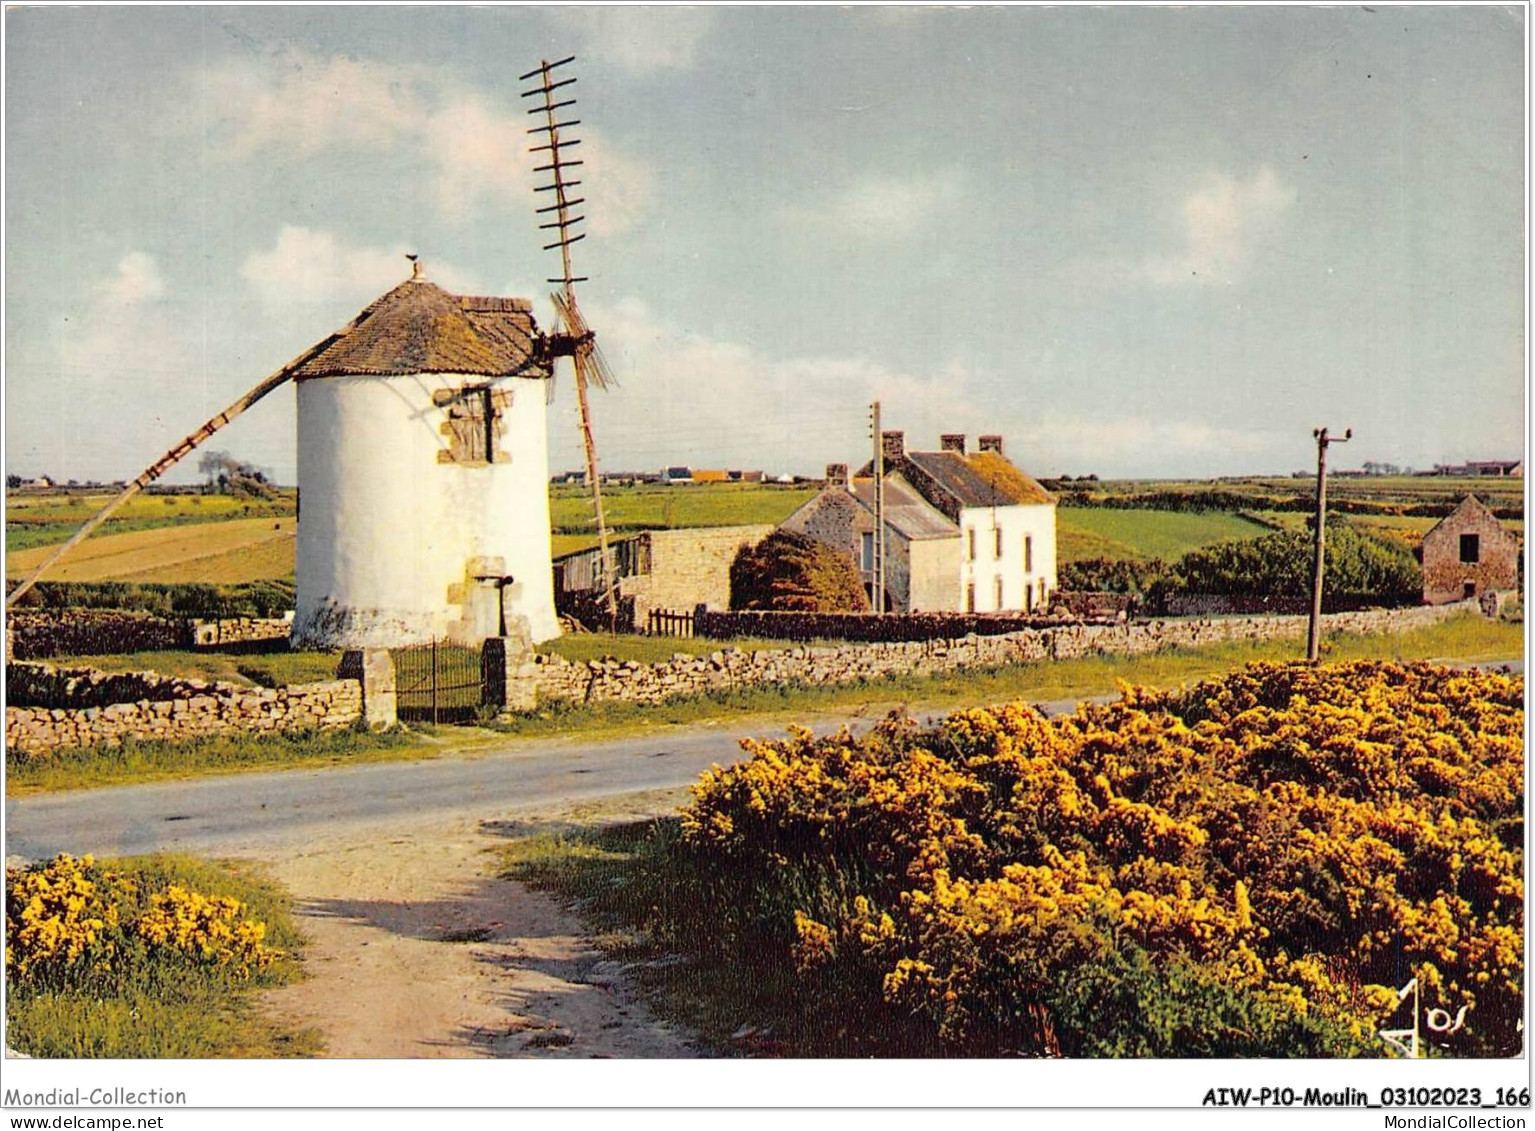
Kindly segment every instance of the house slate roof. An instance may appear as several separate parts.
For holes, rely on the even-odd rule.
[[[963,455],[952,451],[910,451],[905,457],[957,499],[961,507],[977,507],[1051,504],[1056,500],[1038,482],[1015,466],[1001,454],[993,452],[976,452]]]
[[[444,373],[491,377],[519,376],[537,378],[550,377],[550,366],[539,350],[539,334],[527,299],[454,295],[423,279],[407,279],[369,305],[337,340],[293,371],[298,380],[337,376],[391,376],[424,373]]]
[[[960,529],[943,514],[926,502],[916,490],[898,477],[888,477],[885,484],[884,515],[886,523],[900,535],[912,541],[960,537]],[[870,477],[853,479],[853,495],[872,515],[874,511],[875,481]]]

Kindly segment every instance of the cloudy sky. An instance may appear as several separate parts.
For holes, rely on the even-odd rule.
[[[517,8],[12,8],[6,12],[5,470],[104,479],[130,477],[200,422],[405,276],[408,250],[449,290],[536,296],[545,325],[554,254],[540,252],[518,73],[576,53],[590,237],[577,248],[585,308],[622,383],[593,407],[604,467],[629,470],[677,463],[806,471],[863,454],[869,401],[917,447],[935,447],[938,431],[1001,432],[1016,459],[1037,474],[1188,476],[1291,471],[1313,462],[1312,427],[1354,428],[1344,465],[1375,459],[1415,465],[1519,455],[1523,447],[1523,10],[1514,7],[1313,9]],[[294,397],[281,390],[215,444],[294,480]],[[579,447],[567,378],[550,413],[554,470],[579,465]]]

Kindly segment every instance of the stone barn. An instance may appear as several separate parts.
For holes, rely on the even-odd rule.
[[[651,530],[610,542],[618,584],[621,619],[620,630],[644,631],[652,610],[690,612],[700,603],[719,610],[729,609],[730,566],[743,548],[756,545],[774,531],[772,525],[758,524],[712,527]],[[573,614],[581,607],[596,610],[601,597],[601,551],[593,548],[563,555],[553,561],[553,580],[557,605]]]
[[[1517,590],[1519,582],[1519,541],[1476,496],[1467,496],[1454,510],[1424,535],[1422,546],[1423,600],[1425,604],[1444,604],[1491,592]]]

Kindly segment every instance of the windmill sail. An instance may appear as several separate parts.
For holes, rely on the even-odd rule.
[[[288,381],[297,370],[351,332],[366,316],[366,312],[346,326],[319,342],[267,377],[156,460],[99,511],[85,522],[68,540],[61,544],[19,585],[7,595],[5,606],[8,610],[42,578],[44,574],[104,523],[128,501],[225,426],[267,395]]]
[[[540,84],[521,93],[524,98],[540,97],[542,101],[527,113],[544,115],[545,123],[527,130],[530,135],[541,135],[540,143],[529,148],[531,153],[545,155],[533,171],[549,174],[549,183],[535,186],[536,193],[553,193],[553,203],[536,208],[536,214],[554,218],[539,224],[540,229],[557,233],[557,238],[542,248],[561,252],[562,276],[547,280],[561,287],[550,297],[560,317],[572,360],[588,484],[599,543],[604,604],[611,629],[616,628],[617,614],[616,578],[605,519],[596,445],[592,430],[587,389],[591,383],[604,390],[615,383],[576,301],[574,284],[588,280],[573,273],[571,247],[586,235],[573,229],[586,218],[572,211],[585,200],[571,191],[582,182],[567,175],[567,171],[585,165],[583,160],[568,155],[581,141],[560,132],[580,124],[579,118],[561,118],[560,112],[575,105],[576,99],[557,94],[577,81],[574,77],[557,79],[553,72],[575,60],[573,56],[551,63],[545,60],[539,67],[519,77],[521,82],[537,78]]]

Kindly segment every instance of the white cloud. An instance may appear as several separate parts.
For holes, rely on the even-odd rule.
[[[155,259],[144,251],[130,251],[119,261],[115,274],[101,284],[100,291],[111,302],[126,305],[133,305],[164,296],[165,285]]]
[[[233,161],[278,161],[314,157],[325,152],[397,154],[425,165],[431,194],[444,217],[462,223],[484,215],[485,210],[522,211],[535,206],[533,167],[541,162],[529,151],[528,119],[523,105],[505,107],[448,73],[423,66],[389,66],[368,61],[289,50],[260,60],[242,59],[202,70],[192,77],[199,95],[212,103],[215,125],[210,132],[211,151]],[[641,159],[617,152],[597,131],[582,126],[583,190],[594,234],[616,234],[637,224],[654,197],[654,175]]]
[[[1185,194],[1173,225],[1182,242],[1175,250],[1131,258],[1098,258],[1076,262],[1073,271],[1076,281],[1096,285],[1143,283],[1165,286],[1239,282],[1248,274],[1261,246],[1297,197],[1294,189],[1284,184],[1270,166],[1262,166],[1245,178],[1213,172]]]
[[[1225,473],[1260,468],[1280,468],[1294,448],[1293,436],[1269,430],[1222,427],[1165,415],[1070,415],[1048,411],[1032,421],[1024,432],[1026,450],[1040,453],[1043,473],[1085,474],[1090,471],[1108,475]]]
[[[676,70],[690,68],[696,60],[699,47],[714,25],[715,12],[705,7],[669,7],[565,6],[549,9],[550,15],[566,29],[582,37],[582,54],[613,63],[633,73],[641,74],[659,70]]]
[[[390,249],[349,245],[330,232],[289,225],[283,227],[270,249],[249,254],[239,270],[268,310],[319,304],[341,304],[343,299],[360,304],[371,300],[408,277],[411,266],[404,256],[409,249],[402,244]],[[481,282],[447,262],[423,261],[426,277],[454,293],[478,293],[486,289]]]
[[[936,448],[938,433],[957,429],[986,430],[989,416],[969,395],[973,376],[956,364],[926,376],[900,371],[873,359],[855,356],[774,358],[742,343],[691,332],[660,317],[640,299],[630,297],[612,305],[591,303],[585,312],[620,383],[617,389],[593,396],[594,429],[608,469],[638,470],[674,462],[814,473],[830,461],[856,462],[872,447],[867,435],[869,402],[880,399],[886,428],[905,430],[912,444]],[[577,467],[580,457],[568,372],[561,366],[561,392],[550,422],[554,465]]]
[[[795,226],[829,234],[843,234],[870,241],[888,241],[906,238],[921,230],[937,227],[951,220],[967,192],[964,171],[951,167],[931,172],[898,176],[871,174],[856,178],[825,202],[816,206],[795,205],[782,210],[781,219]]]

